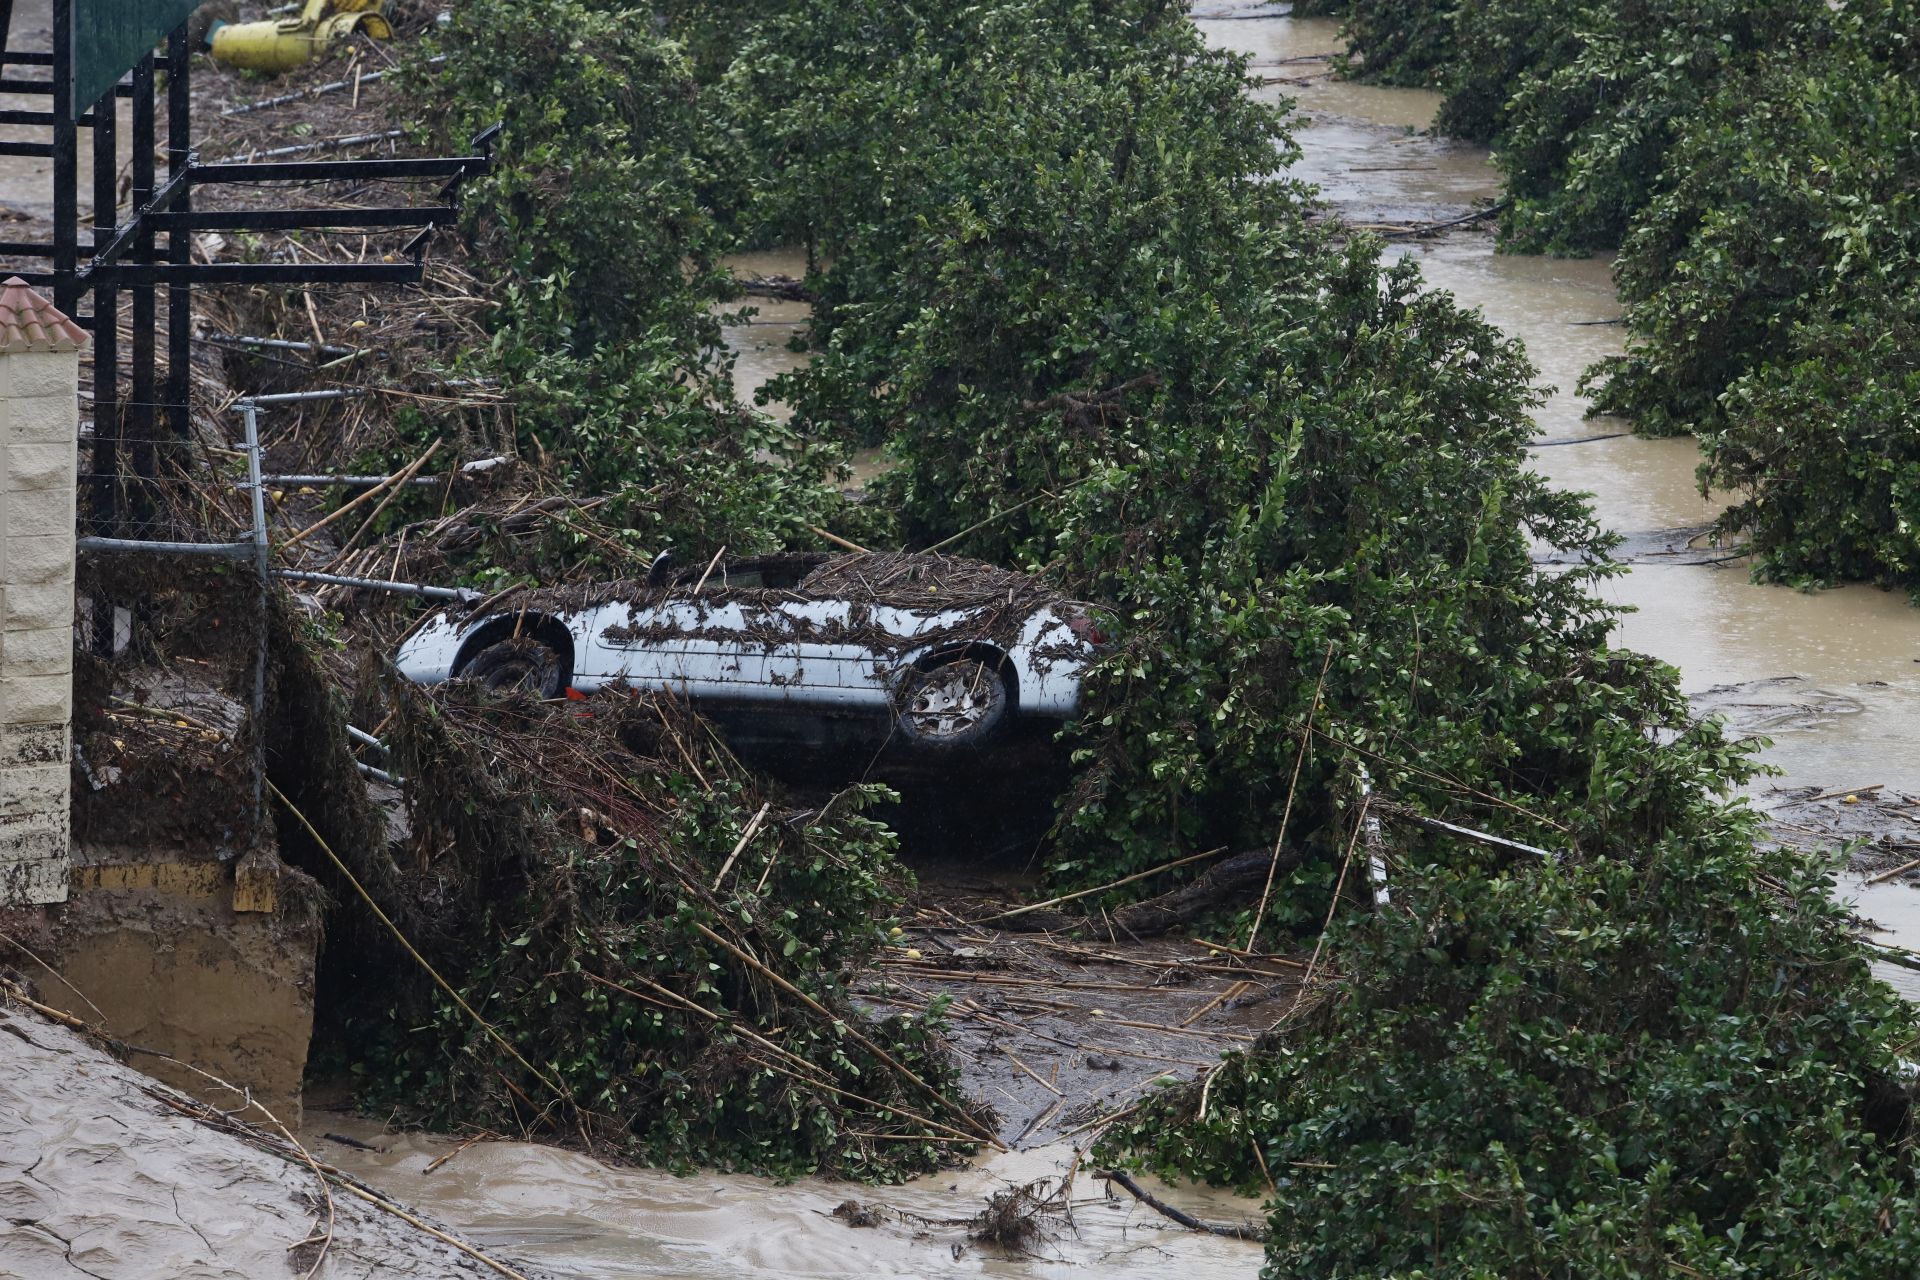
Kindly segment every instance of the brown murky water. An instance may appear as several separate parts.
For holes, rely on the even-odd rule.
[[[657,1170],[611,1169],[581,1154],[516,1142],[475,1143],[429,1174],[425,1167],[456,1148],[450,1139],[415,1134],[382,1135],[376,1125],[345,1115],[317,1115],[303,1139],[324,1159],[459,1228],[474,1243],[535,1261],[558,1275],[608,1280],[642,1277],[734,1279],[843,1276],[1165,1276],[1176,1269],[1188,1280],[1254,1276],[1262,1253],[1255,1243],[1189,1234],[1127,1198],[1109,1201],[1082,1170],[1074,1190],[1074,1225],[1021,1259],[972,1242],[960,1222],[978,1213],[986,1197],[1006,1186],[1064,1174],[1073,1154],[1065,1144],[1010,1155],[889,1189],[805,1179],[786,1184],[751,1177],[707,1175],[679,1178]],[[1252,1203],[1202,1189],[1155,1186],[1157,1194],[1194,1213],[1222,1221],[1244,1221],[1254,1210]],[[880,1213],[881,1225],[855,1229],[832,1214],[848,1198]],[[320,1132],[341,1133],[387,1149],[366,1152],[325,1140]]]
[[[807,356],[791,349],[792,340],[807,322],[812,311],[808,303],[756,297],[741,304],[754,313],[725,331],[725,344],[736,360],[733,379],[735,394],[745,403],[756,404],[781,422],[791,417],[791,409],[781,401],[761,398],[761,392],[767,381],[806,364]],[[741,281],[763,276],[805,277],[807,268],[804,253],[794,248],[735,254],[722,262]]]

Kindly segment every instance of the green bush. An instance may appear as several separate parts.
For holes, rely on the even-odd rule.
[[[1517,868],[1506,874],[1416,858],[1397,876],[1398,910],[1356,919],[1331,947],[1344,978],[1326,1001],[1219,1069],[1205,1095],[1187,1087],[1162,1096],[1108,1137],[1106,1156],[1136,1155],[1171,1175],[1212,1178],[1257,1193],[1271,1176],[1267,1276],[1486,1278],[1815,1275],[1860,1280],[1907,1273],[1917,1244],[1910,1104],[1895,1046],[1911,1042],[1912,1011],[1867,972],[1827,872],[1801,853],[1760,850],[1749,818],[1729,814],[1621,858]]]
[[[1419,88],[1434,88],[1444,86],[1457,58],[1456,33],[1460,5],[1429,0],[1353,0],[1346,8],[1342,32],[1349,43],[1350,53],[1341,63],[1342,74],[1376,83]]]
[[[1644,212],[1624,248],[1615,272],[1633,329],[1632,349],[1589,375],[1600,386],[1595,408],[1632,416],[1638,428],[1657,434],[1716,431],[1727,422],[1722,396],[1742,375],[1789,358],[1796,325],[1845,312],[1851,291],[1913,270],[1920,239],[1913,189],[1920,176],[1920,95],[1912,81],[1851,48],[1814,60],[1782,59],[1730,80],[1675,153],[1673,188]]]
[[[1726,528],[1747,534],[1761,554],[1761,575],[1800,584],[1862,579],[1905,590],[1920,600],[1920,322],[1920,290],[1893,291],[1885,280],[1852,280],[1838,318],[1809,321],[1794,329],[1786,356],[1736,383],[1726,396],[1728,425],[1707,439],[1707,478],[1740,496],[1721,519]]]
[[[1524,251],[1583,252],[1618,245],[1635,215],[1665,189],[1670,151],[1725,78],[1764,54],[1796,55],[1821,46],[1829,38],[1834,12],[1820,0],[1685,0],[1681,3],[1567,4],[1554,0],[1357,0],[1345,26],[1353,45],[1350,72],[1387,83],[1433,85],[1447,94],[1436,125],[1443,132],[1492,144],[1510,199],[1502,220],[1503,244]]]
[[[1587,575],[1542,577],[1533,570],[1527,534],[1566,547],[1606,547],[1578,500],[1552,493],[1524,467],[1531,369],[1490,327],[1421,289],[1412,268],[1383,272],[1366,243],[1338,251],[1309,225],[1300,191],[1266,179],[1290,154],[1280,118],[1246,100],[1239,62],[1204,50],[1184,23],[1147,14],[1111,44],[1086,5],[984,7],[888,29],[852,3],[810,10],[806,31],[777,25],[733,69],[736,111],[768,130],[772,218],[804,222],[825,259],[817,360],[787,383],[803,417],[888,440],[905,466],[893,482],[911,543],[966,533],[962,546],[989,559],[1051,565],[1076,590],[1114,605],[1122,649],[1097,672],[1076,742],[1082,767],[1052,869],[1081,881],[1108,879],[1192,849],[1272,843],[1322,660],[1332,650],[1321,727],[1394,762],[1415,758],[1556,810],[1590,801],[1599,766],[1583,743],[1595,721],[1638,713],[1639,692],[1612,687],[1603,642],[1610,614],[1586,593]],[[1331,876],[1331,786],[1345,749],[1313,742],[1290,838],[1319,851],[1304,878]],[[1631,801],[1614,810],[1618,839],[1639,828]],[[1403,792],[1426,794],[1414,771],[1388,768]]]

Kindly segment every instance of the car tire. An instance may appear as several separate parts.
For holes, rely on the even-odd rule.
[[[961,659],[928,669],[912,671],[901,686],[898,702],[897,729],[910,748],[925,751],[950,751],[980,748],[1000,731],[1010,714],[1010,697],[1003,679],[993,667],[975,659]]]
[[[565,656],[551,645],[531,636],[498,642],[480,651],[459,673],[460,677],[478,681],[491,693],[526,691],[542,699],[553,699],[562,695],[568,683]]]

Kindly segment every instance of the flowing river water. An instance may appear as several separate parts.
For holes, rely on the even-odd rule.
[[[1721,503],[1697,492],[1695,442],[1614,436],[1625,424],[1589,418],[1573,389],[1583,368],[1622,347],[1608,262],[1499,255],[1487,230],[1467,227],[1395,249],[1417,258],[1428,279],[1523,343],[1553,394],[1539,411],[1535,464],[1556,486],[1588,492],[1603,523],[1623,535],[1631,570],[1606,589],[1629,613],[1617,641],[1672,663],[1701,709],[1728,716],[1730,731],[1770,736],[1763,758],[1784,773],[1770,784],[1920,790],[1920,618],[1901,596],[1858,586],[1809,594],[1750,582],[1745,562],[1697,549]],[[1075,1152],[1064,1142],[1004,1155],[902,1187],[870,1189],[805,1179],[785,1186],[747,1177],[611,1169],[579,1154],[508,1142],[476,1143],[429,1175],[425,1165],[454,1148],[444,1139],[407,1135],[380,1138],[384,1153],[328,1148],[333,1158],[370,1182],[473,1235],[571,1277],[772,1277],[983,1273],[1024,1276],[1180,1273],[1187,1280],[1255,1276],[1261,1259],[1257,1246],[1182,1232],[1134,1204],[1100,1201],[1096,1184],[1080,1182],[1076,1225],[1029,1258],[1009,1258],[972,1245],[954,1221],[975,1214],[990,1191],[1066,1170]],[[1201,0],[1195,20],[1212,44],[1249,53],[1270,97],[1294,100],[1302,156],[1294,170],[1352,223],[1394,226],[1456,218],[1499,193],[1485,149],[1425,135],[1439,101],[1434,93],[1338,83],[1315,58],[1339,48],[1335,22],[1289,18],[1239,0]],[[755,324],[733,329],[737,386],[744,396],[802,359],[786,345],[807,314],[801,304],[761,302]],[[1901,884],[1859,890],[1862,906],[1909,944],[1920,937],[1920,896]],[[1186,1208],[1223,1220],[1252,1216],[1258,1206],[1201,1189],[1161,1190]],[[881,1228],[851,1229],[830,1212],[848,1197],[895,1212]],[[736,260],[741,273],[800,274],[795,254],[765,253]],[[373,1139],[377,1127],[338,1115],[315,1115],[312,1125]]]

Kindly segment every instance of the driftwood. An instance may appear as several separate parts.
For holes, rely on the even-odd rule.
[[[1115,1169],[1098,1172],[1095,1177],[1120,1185],[1136,1199],[1180,1225],[1189,1229],[1219,1236],[1263,1243],[1267,1238],[1266,1232],[1256,1227],[1245,1225],[1224,1225],[1206,1222],[1162,1201],[1141,1187],[1125,1172]]]
[[[1233,855],[1215,864],[1194,881],[1157,896],[1096,917],[1050,910],[1029,911],[994,922],[997,927],[1018,931],[1059,932],[1079,930],[1088,935],[1112,940],[1160,936],[1195,920],[1216,907],[1263,884],[1271,867],[1275,874],[1298,865],[1299,855],[1290,849],[1281,851],[1277,859],[1270,849],[1256,849]]]
[[[817,296],[800,280],[789,275],[775,274],[773,275],[749,277],[737,282],[745,295],[812,304]]]

